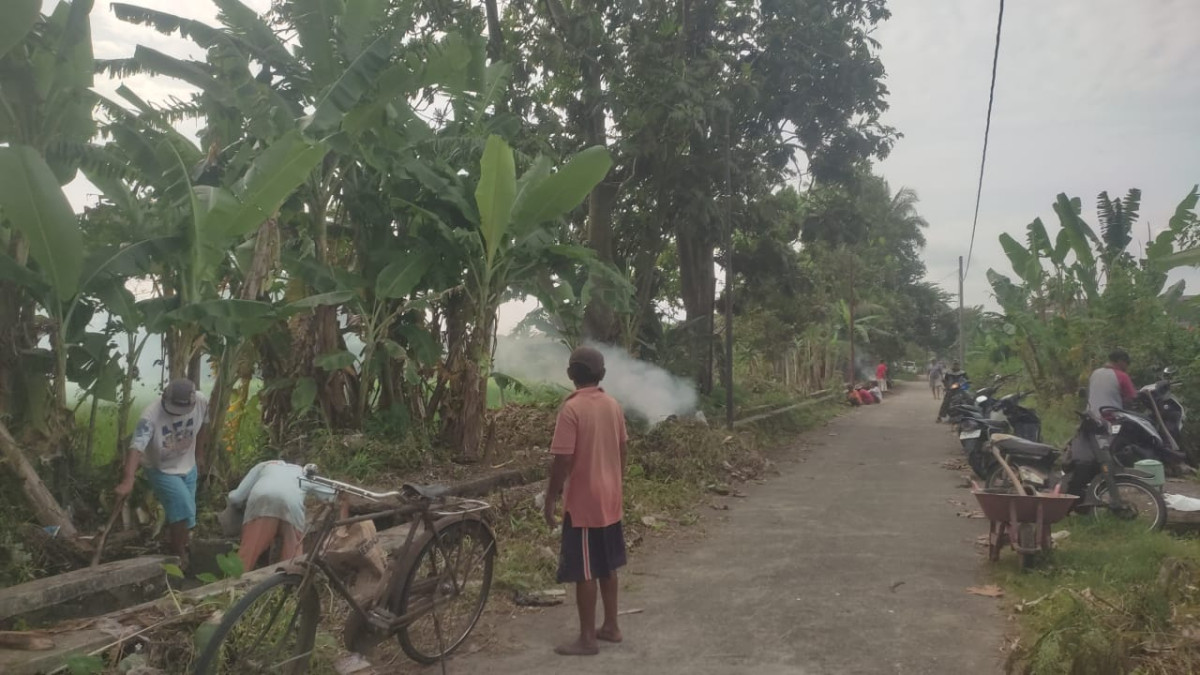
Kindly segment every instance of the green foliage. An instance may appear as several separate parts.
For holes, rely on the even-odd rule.
[[[75,655],[68,658],[66,663],[67,671],[72,675],[99,675],[104,672],[107,665],[104,659],[99,656],[89,655]]]
[[[225,578],[235,579],[240,578],[245,571],[241,560],[235,551],[217,555],[216,560],[218,566]]]
[[[76,218],[51,169],[35,149],[27,146],[0,147],[0,172],[5,178],[0,184],[0,207],[9,221],[27,237],[33,257],[61,302],[70,299],[76,292],[83,262],[82,240]]]
[[[6,21],[0,27],[0,57],[4,56],[11,50],[18,45],[33,28],[40,15],[41,0],[14,0],[7,9]]]
[[[1121,200],[1111,200],[1105,192],[1097,199],[1103,239],[1081,217],[1080,201],[1060,194],[1053,207],[1059,218],[1060,231],[1053,238],[1040,219],[1030,223],[1028,248],[1004,234],[1000,240],[1020,282],[990,270],[988,276],[1004,314],[980,320],[977,344],[986,348],[997,367],[1011,357],[1019,362],[1045,402],[1070,400],[1092,369],[1102,364],[1108,351],[1120,345],[1133,354],[1133,378],[1141,383],[1156,378],[1158,370],[1167,365],[1186,366],[1193,363],[1200,343],[1189,326],[1195,317],[1181,298],[1182,289],[1164,289],[1166,267],[1182,259],[1171,254],[1175,242],[1187,241],[1195,232],[1196,189],[1179,204],[1167,230],[1147,242],[1145,258],[1137,259],[1129,252],[1142,194],[1134,188]],[[1184,395],[1200,381],[1189,381],[1183,389]]]
[[[1075,517],[1058,527],[1071,533],[1036,571],[1024,574],[1015,568],[1015,557],[1004,558],[996,574],[1014,602],[1028,604],[1020,613],[1021,638],[1009,660],[1009,673],[1071,673],[1192,672],[1200,661],[1200,652],[1184,631],[1188,626],[1181,620],[1200,605],[1195,583],[1200,576],[1200,546],[1194,538],[1178,538],[1162,533],[1151,533],[1119,521]],[[1141,649],[1146,644],[1160,645],[1161,649]]]

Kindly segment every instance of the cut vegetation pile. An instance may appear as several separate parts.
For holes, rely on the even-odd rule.
[[[1147,532],[1123,522],[1098,522],[1072,517],[1066,525],[1071,533],[1041,570],[1023,575],[1009,567],[1000,572],[1010,597],[1018,599],[1016,607],[1021,633],[1013,646],[1007,665],[1009,673],[1115,675],[1127,673],[1200,673],[1200,541]]]

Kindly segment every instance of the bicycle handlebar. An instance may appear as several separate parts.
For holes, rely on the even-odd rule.
[[[380,501],[402,496],[402,491],[398,490],[386,492],[373,492],[357,486],[318,475],[318,466],[311,463],[304,466],[304,479],[321,486],[330,488],[338,492],[346,493],[373,501]]]

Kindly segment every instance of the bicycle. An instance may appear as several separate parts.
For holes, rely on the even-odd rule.
[[[378,493],[318,475],[316,465],[308,464],[301,479],[333,491],[335,498],[316,519],[320,524],[305,555],[282,566],[280,570],[248,591],[224,616],[200,656],[193,671],[195,675],[215,675],[223,673],[280,673],[298,675],[307,671],[316,646],[316,635],[321,613],[320,588],[323,583],[348,603],[350,610],[343,633],[346,648],[359,652],[394,635],[409,658],[426,666],[443,659],[461,646],[477,623],[490,592],[496,549],[495,534],[479,515],[490,506],[486,502],[449,497],[447,488],[406,484],[400,490]],[[403,546],[389,557],[386,580],[370,601],[361,604],[325,558],[330,537],[338,527],[387,516],[413,519]],[[399,497],[406,501],[401,507],[343,519],[335,505],[347,494],[376,502]]]

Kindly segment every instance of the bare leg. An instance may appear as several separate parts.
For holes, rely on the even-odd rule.
[[[596,632],[597,639],[616,643],[622,642],[622,635],[618,625],[618,580],[617,575],[614,571],[611,576],[599,580],[600,594],[602,601],[604,613],[604,620],[602,625]]]
[[[598,649],[595,621],[595,616],[597,601],[597,584],[595,580],[576,583],[576,600],[580,623],[580,635],[576,641],[556,647],[555,652],[562,655],[593,655],[598,653]]]
[[[167,529],[167,542],[170,553],[179,559],[181,567],[186,570],[189,564],[188,555],[188,548],[190,529],[186,520],[168,524]]]
[[[253,570],[262,553],[270,546],[278,530],[280,523],[279,519],[268,517],[254,518],[244,524],[238,554],[245,572]]]
[[[282,538],[282,544],[280,554],[281,561],[286,561],[296,557],[303,553],[303,543],[296,528],[284,521],[280,526]]]

